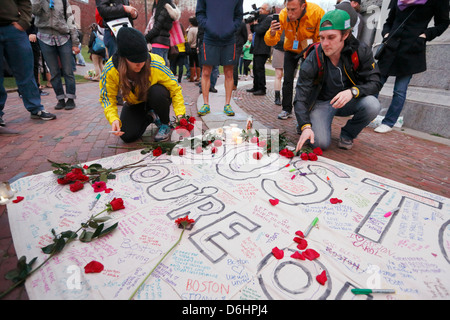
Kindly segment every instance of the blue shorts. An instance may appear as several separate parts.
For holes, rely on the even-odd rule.
[[[207,44],[203,44],[203,50],[201,53],[203,65],[207,65],[214,66],[223,65],[221,66],[234,65],[236,62],[236,45],[232,44],[223,46],[216,46]]]

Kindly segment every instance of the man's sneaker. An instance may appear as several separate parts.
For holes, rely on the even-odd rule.
[[[382,124],[380,125],[376,128],[374,130],[375,132],[380,133],[386,133],[392,131],[392,128],[385,124]]]
[[[233,110],[232,109],[230,104],[228,104],[224,106],[224,113],[228,116],[234,116],[235,114]]]
[[[292,113],[290,112],[284,111],[284,110],[278,115],[278,119],[286,120],[287,119],[292,117]]]
[[[31,118],[34,119],[48,120],[52,120],[56,118],[56,115],[50,113],[45,111],[46,110],[42,110],[40,111],[39,111],[35,114],[31,114]]]
[[[159,128],[158,132],[157,133],[154,138],[155,141],[165,141],[169,140],[171,132],[171,128],[167,125],[166,124],[162,124]]]
[[[75,108],[76,106],[74,100],[69,98],[66,103],[65,106],[65,110],[71,110]]]
[[[202,116],[205,115],[210,112],[210,106],[208,104],[204,104],[198,112],[198,115]]]
[[[5,126],[6,124],[4,120],[3,120],[1,116],[0,117],[0,126]]]
[[[341,137],[338,143],[338,146],[339,148],[348,150],[352,149],[353,143],[354,142],[350,139],[345,138]]]
[[[66,104],[64,99],[60,99],[55,107],[56,110],[60,110],[65,108]]]

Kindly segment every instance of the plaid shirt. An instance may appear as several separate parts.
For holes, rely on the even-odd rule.
[[[38,32],[37,34],[37,38],[46,44],[50,46],[61,46],[65,44],[70,38],[70,34],[66,35],[55,35]]]

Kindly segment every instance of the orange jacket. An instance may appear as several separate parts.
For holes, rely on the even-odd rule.
[[[280,40],[283,29],[285,33],[284,50],[299,53],[306,48],[308,44],[320,41],[319,36],[320,21],[325,12],[321,7],[313,3],[307,3],[306,12],[300,20],[292,21],[288,21],[287,9],[285,8],[280,12],[279,17],[281,29],[277,31],[274,37],[271,37],[270,32],[270,28],[266,33],[264,39],[266,44],[269,46],[275,46]],[[295,51],[293,48],[293,44],[296,39],[299,43],[298,47]]]

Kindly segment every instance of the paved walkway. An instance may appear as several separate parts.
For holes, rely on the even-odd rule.
[[[57,115],[57,119],[52,121],[32,120],[29,116],[16,92],[9,93],[4,118],[7,125],[3,130],[16,131],[18,134],[0,134],[0,181],[15,180],[23,176],[38,174],[52,169],[47,159],[59,162],[82,163],[128,151],[127,149],[113,148],[109,146],[136,146],[136,143],[124,144],[120,139],[109,133],[110,127],[105,118],[98,99],[99,93],[98,83],[91,82],[77,85],[77,107],[73,110],[54,110],[56,100],[53,91],[47,90],[51,94],[41,100],[47,110]],[[337,119],[333,122],[332,147],[324,153],[324,156],[362,169],[381,176],[450,198],[449,173],[449,161],[450,147],[449,140],[426,135],[426,140],[413,132],[397,130],[385,135],[375,134],[371,128],[366,128],[355,142],[353,150],[347,151],[336,148],[340,128],[346,119]],[[294,145],[298,139],[293,119],[278,121],[277,116],[282,107],[274,105],[273,78],[268,77],[268,95],[256,97],[244,90],[251,88],[251,81],[240,82],[237,90],[233,93],[232,106],[236,113],[236,117],[228,117],[222,112],[225,99],[222,75],[216,86],[219,92],[210,94],[212,112],[203,118],[203,129],[221,126],[228,123],[244,124],[249,114],[254,117],[256,128],[278,128],[285,132]],[[0,293],[11,285],[4,278],[5,273],[15,267],[17,260],[10,232],[6,206],[0,204]],[[183,81],[181,84],[188,114],[197,116],[197,109],[202,105],[203,101],[196,84]],[[5,298],[24,300],[29,299],[22,286]]]

